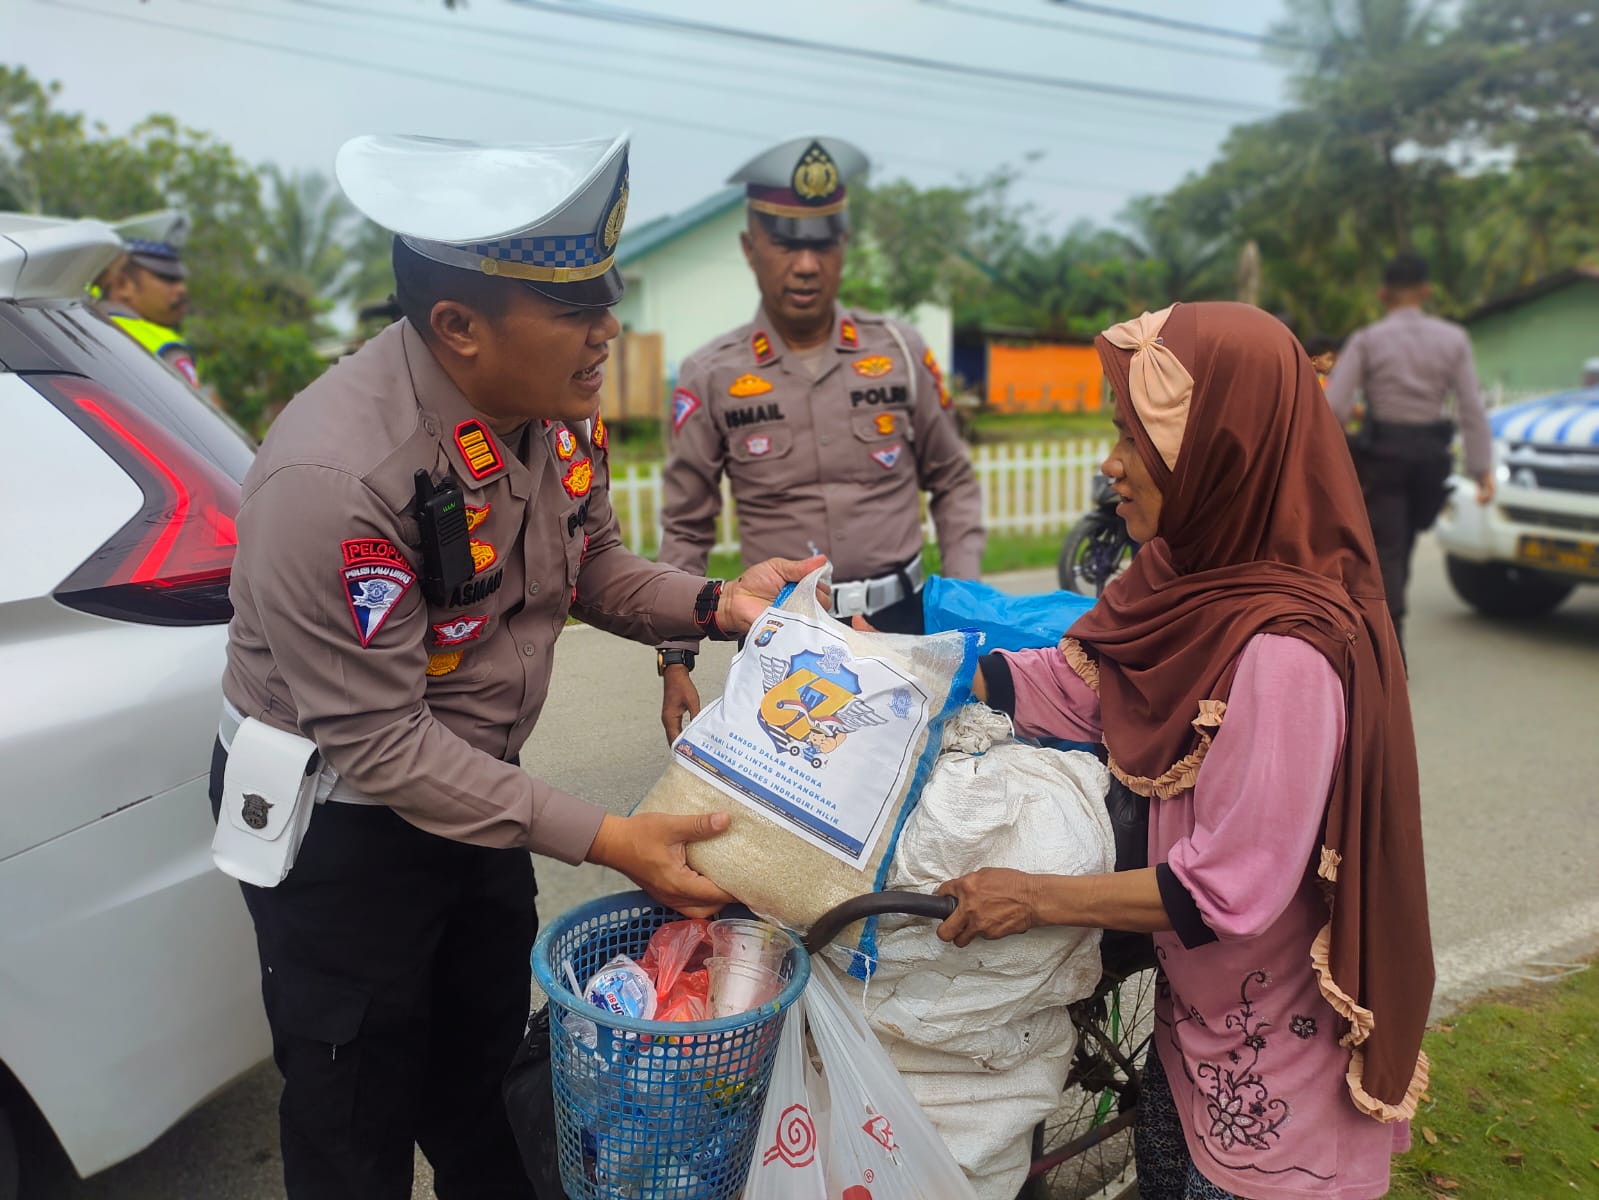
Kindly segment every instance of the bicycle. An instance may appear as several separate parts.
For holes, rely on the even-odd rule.
[[[1139,1098],[1139,1066],[1152,1038],[1155,972],[1134,959],[1106,970],[1094,994],[1068,1007],[1078,1039],[1059,1109],[1033,1131],[1033,1152],[1028,1177],[1017,1200],[1118,1200],[1132,1194],[1133,1131]],[[859,896],[825,913],[812,927],[803,944],[808,953],[816,954],[849,925],[871,916],[902,914],[942,920],[955,909],[953,897],[889,891]]]

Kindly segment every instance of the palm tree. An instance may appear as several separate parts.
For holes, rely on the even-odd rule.
[[[286,173],[270,165],[262,172],[272,186],[272,201],[265,215],[261,247],[266,269],[281,286],[297,289],[308,299],[329,301],[340,295],[350,262],[346,244],[353,225],[353,210],[325,176],[315,172]]]

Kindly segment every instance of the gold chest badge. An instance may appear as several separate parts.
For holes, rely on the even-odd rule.
[[[857,374],[867,378],[880,378],[893,369],[893,361],[888,357],[878,355],[855,361],[852,365]]]
[[[729,388],[729,394],[736,398],[744,398],[764,394],[773,390],[773,384],[762,377],[752,374],[743,374]]]

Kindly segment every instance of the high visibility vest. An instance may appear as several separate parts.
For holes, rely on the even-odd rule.
[[[198,375],[191,352],[175,330],[141,318],[114,314],[109,318],[154,356],[161,359],[170,351],[177,351],[167,361],[178,370],[194,385],[198,386]]]

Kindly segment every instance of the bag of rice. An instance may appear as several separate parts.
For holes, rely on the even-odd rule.
[[[824,567],[784,594],[752,627],[747,642],[733,660],[723,695],[703,709],[673,744],[674,760],[636,811],[688,814],[730,810],[734,820],[726,834],[688,846],[688,862],[755,911],[801,932],[843,900],[884,887],[896,841],[936,757],[946,716],[969,698],[981,635],[956,631],[924,637],[859,632],[831,617],[816,601],[815,587],[831,568]],[[874,949],[875,924],[871,922],[841,940],[857,952],[853,973],[867,974]]]

